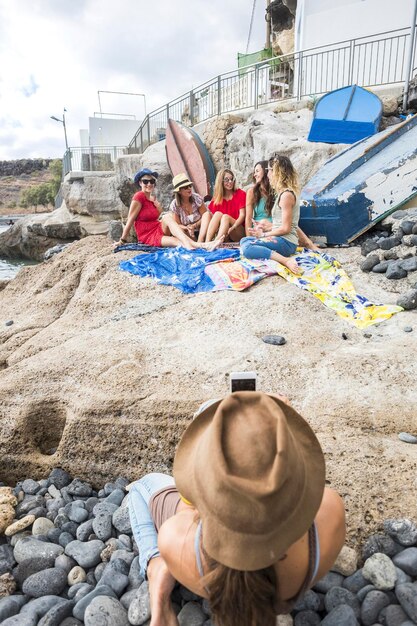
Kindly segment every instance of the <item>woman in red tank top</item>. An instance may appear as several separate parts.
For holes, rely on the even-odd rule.
[[[132,198],[127,221],[119,241],[116,246],[126,243],[131,227],[134,226],[137,236],[138,242],[157,247],[173,247],[182,246],[190,250],[199,248],[213,249],[222,242],[218,239],[210,244],[193,241],[181,228],[170,213],[166,214],[160,219],[161,206],[154,194],[158,173],[147,168],[143,168],[135,174],[134,182],[140,189]]]
[[[211,241],[215,236],[224,238],[231,241],[239,241],[245,234],[245,217],[246,195],[245,191],[236,187],[236,180],[233,172],[229,169],[225,168],[220,170],[216,177],[213,199],[210,203],[208,207],[213,216],[208,227],[206,241]]]

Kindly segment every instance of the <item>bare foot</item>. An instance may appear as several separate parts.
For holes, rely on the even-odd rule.
[[[199,247],[208,251],[213,251],[223,243],[225,237],[223,236],[221,237],[214,240],[214,241],[199,244],[195,247]]]
[[[301,274],[302,270],[294,259],[288,259],[286,260],[285,265],[292,273],[297,274]]]

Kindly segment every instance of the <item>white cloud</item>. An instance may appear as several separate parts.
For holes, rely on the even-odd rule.
[[[70,146],[79,146],[79,129],[87,127],[88,117],[98,110],[97,90],[145,93],[148,112],[162,105],[220,73],[235,69],[237,53],[245,51],[253,0],[205,1],[161,0],[157,3],[146,3],[141,0],[59,0],[0,0],[0,159],[61,156],[65,145],[62,125],[49,119],[51,115],[61,118],[64,106],[68,111],[66,115],[68,138]],[[102,94],[102,110],[115,113],[136,114],[138,118],[143,117],[143,98]],[[255,25],[252,38],[252,50],[262,48],[264,40],[263,0],[258,0]]]

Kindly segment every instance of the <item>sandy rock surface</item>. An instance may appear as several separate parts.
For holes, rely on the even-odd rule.
[[[366,330],[370,337],[341,319],[312,296],[277,277],[265,279],[245,293],[224,292],[190,295],[117,270],[119,261],[132,257],[134,252],[113,253],[108,240],[97,235],[69,245],[65,251],[39,266],[25,268],[0,293],[0,478],[11,485],[16,479],[45,477],[57,464],[72,474],[101,485],[120,474],[132,479],[149,470],[170,471],[176,443],[200,402],[227,393],[229,371],[256,369],[261,390],[288,394],[295,408],[312,424],[326,455],[328,483],[339,490],[346,504],[351,545],[389,517],[417,517],[416,485],[417,447],[398,440],[401,430],[417,434],[416,388],[417,368],[417,312],[405,312]],[[364,274],[359,268],[360,248],[332,250],[351,276],[358,292],[377,302],[395,303],[402,281],[388,281],[379,275]],[[266,334],[282,334],[288,342],[282,346],[265,345],[260,338]],[[414,332],[403,332],[408,325]]]

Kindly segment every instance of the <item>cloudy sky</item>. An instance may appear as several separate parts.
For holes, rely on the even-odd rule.
[[[79,128],[88,128],[88,117],[99,110],[97,90],[145,93],[148,112],[218,74],[237,68],[237,52],[245,52],[252,9],[253,0],[160,0],[154,3],[138,0],[5,0],[0,0],[0,160],[9,159],[62,156],[65,147],[63,125],[50,119],[51,114],[62,119],[63,108],[67,108],[66,119],[69,146],[80,146]],[[135,115],[139,119],[143,117],[143,98],[101,94],[102,111]],[[254,24],[249,51],[261,50],[265,40],[264,0],[257,0]]]

